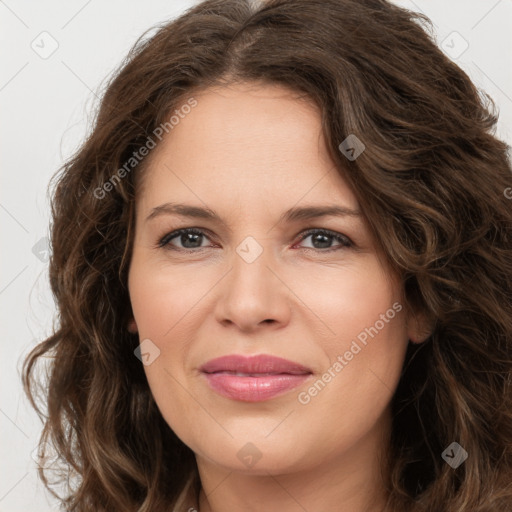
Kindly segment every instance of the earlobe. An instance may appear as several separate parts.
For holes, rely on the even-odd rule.
[[[417,313],[415,314],[411,313],[407,321],[407,332],[409,340],[414,344],[418,344],[422,343],[428,339],[431,335],[433,331],[433,328],[431,324],[428,320],[425,314],[421,313]]]
[[[138,331],[137,325],[133,317],[128,323],[128,331],[133,334],[137,333]]]

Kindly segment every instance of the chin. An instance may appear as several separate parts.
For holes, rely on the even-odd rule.
[[[228,444],[215,442],[215,451],[208,447],[204,450],[193,450],[214,464],[222,467],[228,471],[252,475],[284,474],[306,468],[313,463],[313,454],[297,450],[297,442],[290,442],[289,446],[285,445],[277,438],[271,441],[262,437],[249,442],[246,435],[243,441],[230,439]],[[298,439],[298,437],[290,435],[289,440]]]

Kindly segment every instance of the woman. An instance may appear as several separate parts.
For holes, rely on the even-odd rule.
[[[426,30],[428,19],[380,0],[272,0],[256,5],[240,0],[207,0],[161,28],[152,38],[138,43],[106,90],[92,134],[59,175],[54,193],[50,277],[59,312],[59,328],[28,356],[23,375],[28,394],[33,397],[33,365],[45,356],[52,356],[50,379],[45,385],[47,408],[41,445],[54,444],[69,484],[62,502],[69,511],[294,511],[349,510],[353,512],[512,511],[512,212],[509,194],[512,178],[506,145],[492,134],[498,118],[467,76],[439,50]]]

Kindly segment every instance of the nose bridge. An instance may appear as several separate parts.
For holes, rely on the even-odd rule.
[[[278,320],[283,321],[286,316],[285,302],[281,285],[271,269],[276,266],[273,262],[270,240],[268,244],[262,239],[247,235],[236,247],[232,255],[232,268],[230,274],[224,282],[217,312],[221,321],[229,321],[245,328],[249,328],[267,320]]]
[[[257,238],[250,235],[244,238],[235,248],[234,254],[232,256],[232,281],[230,284],[231,289],[239,294],[246,295],[252,295],[264,293],[268,293],[270,289],[275,288],[276,283],[272,282],[274,278],[268,267],[272,266],[271,257],[272,250],[269,243],[261,238]]]

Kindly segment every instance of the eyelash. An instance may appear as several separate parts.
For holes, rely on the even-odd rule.
[[[311,250],[322,253],[328,253],[353,247],[353,243],[347,236],[326,229],[316,228],[311,228],[304,231],[300,234],[299,243],[314,234],[323,234],[332,237],[342,245],[334,248],[318,249],[311,247],[306,247],[302,249]],[[171,240],[178,237],[183,234],[194,234],[204,236],[208,238],[204,231],[196,228],[183,228],[169,233],[162,237],[158,242],[156,248],[162,248],[187,253],[199,252],[201,250],[209,248],[207,247],[201,247],[190,249],[177,247],[170,245]]]

